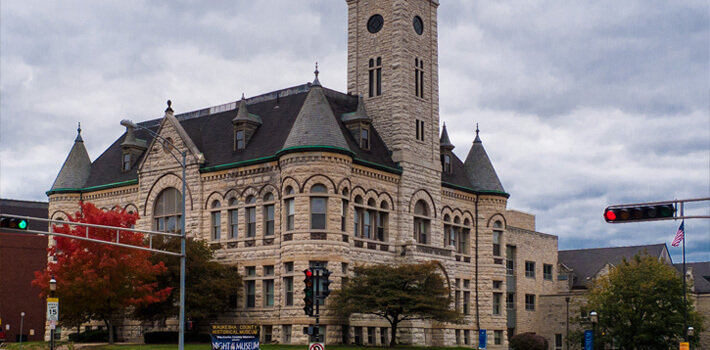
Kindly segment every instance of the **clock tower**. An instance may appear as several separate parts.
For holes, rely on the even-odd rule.
[[[441,171],[438,128],[439,123],[438,106],[438,65],[437,16],[438,0],[347,0],[348,8],[348,92],[364,96],[367,111],[380,135],[392,153],[393,159],[405,169],[411,166],[421,167],[437,172]]]

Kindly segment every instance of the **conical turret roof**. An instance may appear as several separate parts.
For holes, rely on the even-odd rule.
[[[456,147],[451,143],[447,130],[445,122],[442,129],[442,133],[440,139],[440,147],[447,149],[452,150]]]
[[[464,163],[464,168],[468,179],[474,190],[504,192],[504,189],[490,160],[483,146],[480,138],[478,134],[480,130],[476,129],[476,137]]]
[[[73,146],[60,171],[52,187],[52,190],[61,189],[78,189],[83,188],[91,172],[91,161],[81,136],[81,129],[79,124],[78,130],[77,128],[78,133]]]
[[[236,117],[232,120],[233,123],[240,122],[248,122],[255,123],[261,125],[262,121],[260,117],[256,115],[249,113],[244,95],[243,93],[238,109],[238,112]]]
[[[296,147],[317,146],[334,147],[349,151],[349,147],[338,122],[333,112],[322,88],[320,85],[313,84],[300,110],[296,119],[284,144],[282,150]]]

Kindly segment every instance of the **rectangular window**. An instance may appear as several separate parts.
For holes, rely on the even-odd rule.
[[[468,289],[470,288],[470,280],[466,279],[464,279],[463,282],[463,288]]]
[[[470,345],[470,330],[465,330],[463,331],[464,335],[464,345]]]
[[[503,331],[499,330],[495,330],[494,333],[494,344],[497,345],[501,345],[502,343],[502,341]]]
[[[265,223],[264,232],[265,236],[269,236],[274,234],[274,205],[272,204],[264,206],[264,225]]]
[[[238,210],[236,209],[232,209],[234,210],[229,210],[230,226],[229,238],[234,239],[238,238]]]
[[[346,223],[348,207],[348,201],[344,199],[342,200],[341,213],[341,231],[346,231]]]
[[[535,309],[535,295],[533,294],[526,294],[525,297],[525,309],[529,311],[534,311]]]
[[[284,301],[284,305],[287,306],[293,306],[293,298],[294,294],[293,285],[293,277],[284,277],[284,294],[285,296]]]
[[[424,141],[425,138],[424,133],[424,122],[420,120],[417,119],[415,120],[416,124],[416,139],[420,141]]]
[[[458,253],[463,254],[468,254],[469,252],[469,243],[470,229],[463,229],[460,236],[459,241]]]
[[[369,131],[368,129],[362,128],[361,131],[360,146],[361,148],[366,150],[369,149]]]
[[[255,277],[256,275],[256,267],[254,266],[249,266],[245,267],[245,276],[250,277]]]
[[[444,172],[450,173],[452,172],[451,163],[451,156],[447,154],[445,154],[444,157]]]
[[[290,344],[291,342],[292,325],[283,325],[282,328],[282,343],[285,344]]]
[[[501,305],[502,293],[493,293],[493,315],[500,315],[501,313]]]
[[[127,171],[130,170],[130,153],[124,153],[123,156],[123,168],[122,166],[123,171]]]
[[[287,273],[292,273],[294,270],[294,263],[292,262],[285,262],[284,265],[284,272]]]
[[[386,213],[378,212],[377,215],[377,240],[384,242],[386,238],[385,237],[385,224],[387,221],[387,215]]]
[[[245,134],[244,130],[237,130],[235,134],[235,149],[244,149],[245,147]]]
[[[359,208],[355,208],[355,214],[353,219],[354,221],[354,236],[356,237],[360,237],[361,235],[360,225],[360,221],[362,217],[363,213],[362,215],[363,210]]]
[[[498,281],[494,280],[495,281],[492,281],[493,288],[496,289],[501,289],[502,287],[502,281]]]
[[[376,75],[377,81],[376,92],[377,96],[380,96],[382,93],[382,71],[381,66],[380,68],[378,63],[378,67],[376,70]],[[379,62],[379,57],[378,60]]]
[[[221,236],[221,212],[217,211],[211,213],[212,229],[212,240],[220,240]]]
[[[457,290],[456,292],[455,290],[455,309],[457,312],[460,311],[460,296],[461,292]]]
[[[381,327],[380,330],[380,344],[383,345],[387,345],[388,343],[388,328],[386,327]]]
[[[512,310],[515,309],[515,293],[507,293],[506,298],[506,307],[508,310]]]
[[[264,336],[264,339],[263,339],[265,343],[271,343],[272,341],[272,326],[270,325],[265,325],[263,326],[262,327],[262,332]]]
[[[555,338],[554,347],[555,350],[562,350],[563,348],[563,338],[562,334],[555,334]]]
[[[247,237],[251,238],[256,236],[256,208],[254,207],[247,207],[246,210]]]
[[[354,327],[354,338],[355,344],[359,345],[363,345],[362,340],[362,327]]]
[[[509,276],[513,276],[515,273],[515,247],[513,246],[507,245],[509,246],[505,246],[505,273]]]
[[[545,280],[549,280],[552,281],[553,279],[553,266],[550,264],[543,264],[543,276]]]
[[[535,262],[529,261],[525,261],[525,276],[529,278],[535,278]]]
[[[264,280],[263,282],[264,304],[265,307],[269,307],[274,306],[274,282],[273,278],[268,280]]]
[[[368,344],[373,345],[377,344],[376,343],[375,332],[376,331],[375,327],[368,327],[367,331],[368,335]]]
[[[464,291],[463,294],[463,314],[465,315],[469,315],[470,313],[470,292],[466,291]]]
[[[295,226],[295,203],[294,199],[288,199],[285,201],[286,213],[286,231],[290,231],[294,230]]]
[[[375,83],[374,75],[375,73],[373,69],[369,70],[369,88],[368,93],[369,97],[374,97]]]
[[[461,330],[459,329],[455,329],[455,339],[456,345],[461,345]]]
[[[311,219],[311,229],[326,229],[326,214],[327,198],[323,197],[313,197],[310,199]]]
[[[493,234],[493,255],[496,256],[500,256],[501,254],[501,232],[499,231],[494,231]]]
[[[255,290],[256,282],[252,280],[251,281],[247,281],[245,282],[246,296],[246,308],[254,308],[255,306],[255,300],[256,294],[255,296],[256,291]]]

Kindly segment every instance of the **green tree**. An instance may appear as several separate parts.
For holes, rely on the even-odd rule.
[[[358,266],[354,268],[355,277],[343,284],[340,290],[334,292],[334,298],[332,308],[340,315],[346,317],[356,313],[377,315],[386,319],[391,325],[391,335],[390,346],[396,345],[397,326],[400,322],[415,319],[431,319],[444,322],[459,322],[463,319],[461,314],[449,308],[452,302],[450,290],[447,286],[446,280],[437,272],[441,264],[435,262],[394,266],[384,265]]]
[[[609,274],[597,278],[591,285],[587,304],[583,308],[584,312],[596,311],[598,315],[597,331],[595,335],[597,345],[613,343],[616,347],[623,349],[663,349],[676,348],[683,339],[684,331],[683,326],[684,310],[687,311],[688,325],[694,327],[699,332],[704,331],[702,316],[693,309],[690,296],[686,305],[683,298],[684,293],[682,279],[677,270],[670,265],[656,258],[646,255],[636,255],[631,261],[623,260],[622,264],[613,268]],[[586,329],[593,329],[587,318],[581,318],[577,321]],[[695,346],[698,346],[698,337],[694,337]]]
[[[225,265],[214,260],[214,251],[206,241],[192,238],[186,238],[186,274],[185,315],[186,319],[197,322],[218,315],[226,309],[235,308],[238,294],[242,286],[242,280],[236,265]],[[178,315],[179,293],[174,293],[163,302],[138,306],[133,313],[135,318],[145,320],[165,320]],[[151,258],[154,263],[163,263],[168,269],[158,277],[158,285],[162,287],[171,287],[179,291],[180,271],[180,257],[162,254],[156,254]],[[172,238],[154,238],[153,247],[159,249],[180,252],[180,239]]]
[[[91,319],[103,320],[109,330],[109,342],[113,343],[113,325],[116,320],[122,318],[128,308],[164,301],[170,294],[172,288],[159,286],[155,277],[167,270],[161,262],[154,263],[150,261],[151,252],[90,241],[73,239],[65,237],[55,237],[56,244],[48,249],[49,255],[55,259],[45,270],[36,272],[32,284],[41,288],[40,298],[45,298],[49,293],[49,281],[53,275],[57,281],[57,290],[56,295],[61,301],[60,323],[69,327],[76,326]],[[67,219],[73,222],[128,228],[135,224],[138,215],[129,213],[117,207],[107,212],[87,202],[80,203],[81,211]],[[55,232],[64,234],[91,238],[104,241],[116,241],[116,229],[90,228],[66,225],[53,227]],[[143,246],[144,240],[143,234],[126,230],[119,233],[121,243],[130,245]]]

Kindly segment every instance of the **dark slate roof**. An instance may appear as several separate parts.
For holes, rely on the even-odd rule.
[[[277,153],[284,148],[287,138],[312,89],[310,83],[285,89],[246,99],[249,114],[258,116],[263,123],[256,130],[245,149],[233,151],[233,127],[232,120],[237,117],[239,101],[229,104],[181,114],[175,116],[194,144],[205,155],[205,162],[202,166],[202,171],[210,171],[237,166],[246,162],[256,162],[274,159]],[[340,135],[336,144],[355,155],[355,162],[361,161],[371,166],[379,166],[394,172],[400,171],[396,163],[392,161],[390,152],[374,128],[371,133],[370,150],[361,149],[342,123],[338,121],[341,115],[354,112],[357,108],[357,97],[320,87],[313,90],[319,90],[330,108],[330,113],[322,103],[316,104],[323,114],[333,119],[333,124],[327,129],[334,133],[339,127]],[[137,169],[145,153],[137,160],[129,171],[121,172],[122,145],[126,137],[125,133],[92,163],[90,174],[84,188],[119,184],[137,180]],[[137,123],[156,132],[162,119],[155,119]],[[135,129],[135,137],[150,143],[153,138],[146,130]],[[312,129],[324,129],[322,124],[307,125]]]
[[[242,93],[242,98],[239,105],[237,115],[232,121],[234,122],[238,122],[242,121],[247,122],[251,122],[257,124],[262,124],[261,118],[259,116],[249,113],[248,108],[246,104],[246,99]]]
[[[469,182],[474,190],[483,191],[505,192],[494,168],[486,152],[478,135],[478,131],[475,139],[464,163],[465,172]]]
[[[358,98],[358,103],[356,111],[354,112],[343,114],[340,119],[344,122],[357,121],[364,121],[371,122],[372,120],[367,113],[365,106],[364,99],[361,94]]]
[[[446,124],[445,123],[443,124],[442,133],[440,139],[440,147],[453,150],[455,147],[451,142],[446,128]]]
[[[654,257],[661,257],[667,255],[667,248],[665,244],[655,244],[652,245],[600,248],[573,250],[560,250],[558,253],[558,261],[573,270],[575,276],[573,281],[572,288],[578,289],[587,287],[589,279],[594,278],[601,269],[608,263],[616,266],[622,263],[624,258],[629,260],[639,253],[645,253]]]
[[[694,291],[699,294],[710,294],[710,261],[707,262],[696,262],[686,263],[686,269],[692,272],[694,283]],[[675,264],[674,265],[682,274],[683,267],[683,263]]]
[[[345,150],[350,149],[341,130],[340,125],[333,112],[326,97],[322,87],[319,85],[313,85],[308,93],[307,97],[303,104],[283,146],[284,150],[295,147],[314,146],[318,146],[333,147]]]
[[[52,190],[59,189],[65,189],[69,188],[74,189],[83,188],[90,174],[91,168],[91,161],[80,134],[82,129],[78,128],[78,133],[73,146],[62,167],[52,187]]]

